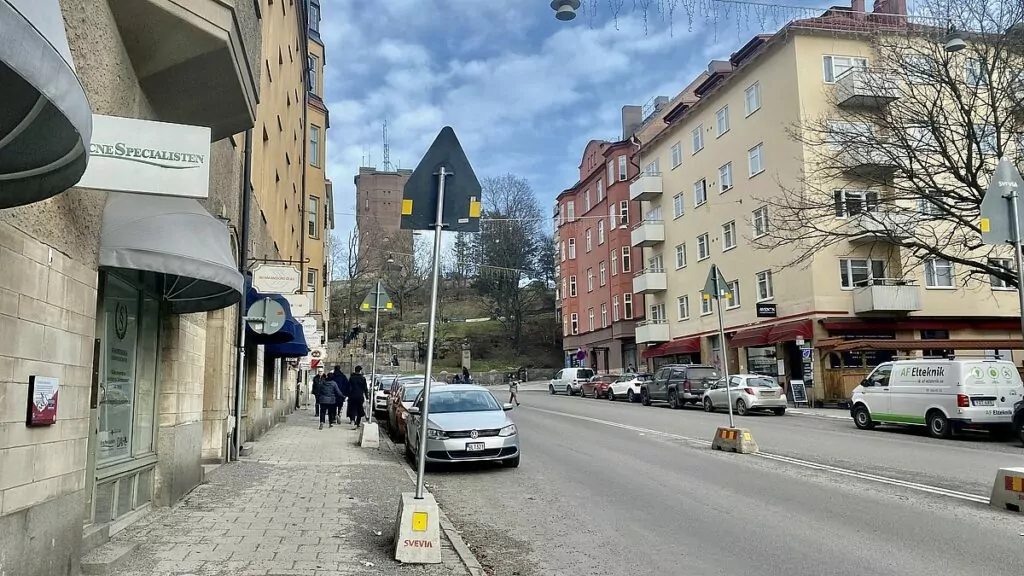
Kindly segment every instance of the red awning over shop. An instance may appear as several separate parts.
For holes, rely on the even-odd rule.
[[[760,326],[736,332],[731,339],[731,345],[735,348],[741,348],[755,346],[761,346],[800,339],[811,340],[813,335],[813,322],[809,319],[771,325]]]
[[[642,357],[645,359],[656,357],[659,357],[665,355],[664,350],[668,343],[663,343],[656,346],[648,348],[642,352]]]
[[[699,353],[700,349],[700,337],[692,337],[690,338],[682,338],[669,341],[650,348],[644,351],[642,355],[644,359],[679,354]]]

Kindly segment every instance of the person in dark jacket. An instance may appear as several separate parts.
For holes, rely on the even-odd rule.
[[[336,383],[341,393],[341,395],[336,404],[336,420],[334,423],[340,424],[340,422],[344,401],[348,394],[349,383],[347,378],[338,365],[335,365],[333,370],[329,377],[329,379]]]
[[[470,373],[468,367],[464,366],[463,365],[462,372],[462,382],[467,383],[471,382]]]
[[[315,411],[314,416],[318,417],[320,413],[319,392],[320,385],[324,379],[325,376],[321,367],[312,380],[311,392],[314,397],[315,405]]]
[[[362,372],[362,366],[356,366],[352,374],[349,379],[349,396],[348,415],[349,419],[354,422],[354,428],[359,428],[362,418],[366,417],[364,403],[364,399],[368,399],[369,395],[368,387],[366,379]]]
[[[325,378],[320,384],[317,399],[321,406],[319,416],[320,420],[319,429],[322,430],[325,418],[328,418],[329,427],[333,427],[335,421],[337,417],[337,412],[338,404],[343,401],[343,396],[336,382],[333,380]]]

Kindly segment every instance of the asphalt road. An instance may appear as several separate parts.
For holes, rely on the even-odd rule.
[[[428,486],[492,575],[509,575],[771,575],[800,576],[881,574],[892,575],[1018,575],[1024,560],[1024,517],[941,495],[756,456],[713,453],[701,439],[708,438],[728,416],[522,392],[523,406],[513,412],[523,443],[522,467],[510,470],[486,466],[445,468],[428,473]],[[764,451],[979,494],[988,494],[997,466],[1023,463],[1020,448],[988,441],[939,441],[906,432],[861,432],[845,421],[799,416],[742,418]]]

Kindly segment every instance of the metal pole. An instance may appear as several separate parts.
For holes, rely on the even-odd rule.
[[[433,366],[433,357],[440,270],[441,235],[443,226],[443,213],[445,184],[446,176],[451,175],[442,165],[438,174],[438,192],[436,218],[434,228],[434,240],[433,251],[430,311],[428,322],[427,347],[425,365],[424,389],[420,417],[420,432],[417,459],[416,499],[423,499],[425,460],[429,410],[429,399],[431,388],[431,374]]]
[[[1009,195],[1013,238],[1013,242],[1018,284],[1018,296],[1020,305],[1022,337],[1024,337],[1024,281],[1024,256],[1022,256],[1022,242],[1020,224],[1018,219],[1019,213],[1019,208],[1018,204],[1019,192],[1016,190],[1012,190]]]
[[[378,278],[375,288],[374,302],[375,306],[375,318],[374,329],[375,327],[373,346],[373,356],[371,362],[371,379],[369,389],[370,398],[369,400],[370,408],[367,418],[368,422],[373,422],[375,390],[378,346],[379,326],[379,316],[381,304],[380,300],[381,292],[381,282]]]
[[[237,376],[235,391],[235,426],[232,438],[233,451],[236,461],[240,455],[240,447],[241,443],[240,438],[242,430],[242,395],[244,391],[245,367],[245,363],[246,355],[245,350],[246,342],[247,320],[245,313],[244,301],[240,306],[240,329],[238,361],[236,372]]]
[[[716,266],[712,265],[714,274],[715,294],[715,304],[717,309],[719,344],[721,354],[723,371],[727,394],[729,421],[730,428],[735,428],[734,419],[732,397],[729,376],[727,346],[725,341],[724,322],[721,294],[723,289],[719,284],[719,273]]]

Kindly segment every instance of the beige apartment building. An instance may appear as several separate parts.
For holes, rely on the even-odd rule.
[[[776,34],[756,36],[725,61],[716,61],[674,101],[664,120],[668,127],[652,138],[646,138],[639,153],[642,174],[631,184],[630,199],[642,202],[643,220],[630,231],[633,246],[642,250],[643,269],[634,279],[634,291],[645,295],[647,318],[636,327],[636,339],[650,367],[673,361],[722,365],[722,348],[727,349],[729,372],[755,372],[779,377],[782,383],[803,379],[810,399],[828,402],[848,398],[850,390],[871,367],[898,355],[919,354],[930,348],[924,340],[962,340],[965,348],[994,354],[1020,335],[1017,295],[998,284],[965,287],[958,278],[955,265],[945,261],[914,262],[881,231],[867,224],[844,190],[864,188],[853,174],[840,188],[835,225],[859,227],[857,233],[833,246],[824,246],[800,266],[783,266],[793,256],[784,249],[756,249],[752,242],[773,225],[773,213],[757,200],[785,189],[798,189],[803,175],[814,170],[813,151],[787,133],[801,119],[840,114],[851,98],[871,96],[853,73],[839,78],[846,69],[860,65],[866,74],[875,56],[869,40],[873,22],[905,21],[905,1],[876,1],[873,14],[865,12],[863,0],[854,0],[851,8],[834,8],[819,18],[792,22]],[[717,310],[702,294],[712,264],[719,266],[729,284],[729,297],[723,301],[726,343],[719,342]],[[865,98],[870,105],[899,106],[899,99]]]

